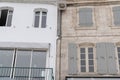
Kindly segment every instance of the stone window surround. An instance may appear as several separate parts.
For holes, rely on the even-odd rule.
[[[78,74],[86,74],[87,73],[87,74],[96,74],[96,61],[95,61],[95,56],[97,55],[95,53],[96,53],[95,45],[96,46],[95,43],[88,43],[87,41],[86,43],[80,43],[77,45],[78,46],[77,52],[79,53],[77,55],[78,55],[78,61],[77,61],[78,64],[77,65],[78,66]],[[80,71],[80,48],[84,48],[86,49],[90,47],[91,48],[92,47],[93,48],[93,53],[94,55],[93,56],[94,56],[94,72],[88,72],[88,69],[87,70],[86,72],[82,72]],[[88,61],[88,59],[86,59]],[[88,67],[87,68],[88,68]]]

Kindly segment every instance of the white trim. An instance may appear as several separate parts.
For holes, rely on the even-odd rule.
[[[49,46],[49,43],[35,43],[21,42],[0,42],[0,48],[16,48],[21,49],[19,48],[26,49],[37,49],[44,50],[48,50]]]

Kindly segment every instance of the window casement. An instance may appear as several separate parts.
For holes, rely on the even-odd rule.
[[[34,27],[37,28],[41,27],[42,28],[46,28],[47,15],[47,10],[45,9],[36,9],[35,12],[34,23]]]
[[[3,27],[7,27],[11,26],[13,13],[13,8],[11,8],[7,7],[9,8],[1,8],[0,11],[0,26]]]
[[[10,77],[18,80],[21,79],[25,78],[25,80],[29,80],[29,78],[35,79],[34,78],[34,77],[38,78],[36,77],[40,78],[42,74],[41,71],[42,73],[42,68],[44,69],[46,66],[46,55],[47,51],[46,50],[42,50],[26,49],[0,49],[0,76],[5,77]]]
[[[94,56],[94,47],[88,47],[90,46],[86,47],[88,46],[84,47],[80,47],[80,55],[79,53],[80,57],[79,61],[80,63],[80,72],[95,72],[95,68],[94,65],[95,67]]]

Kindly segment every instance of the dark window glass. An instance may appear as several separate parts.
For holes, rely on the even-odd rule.
[[[6,24],[7,17],[8,13],[8,10],[6,8],[5,10],[1,10],[1,14],[0,21],[0,26],[5,26]]]
[[[80,53],[83,54],[85,53],[85,48],[80,48]]]
[[[81,67],[81,72],[86,72],[86,68],[85,67]]]
[[[90,66],[89,68],[89,72],[94,72],[94,66]]]
[[[88,58],[90,59],[93,59],[93,54],[88,54]]]
[[[41,12],[35,12],[35,16],[34,27],[38,28],[39,26],[40,13]]]
[[[85,54],[81,54],[81,59],[85,59]]]
[[[88,48],[88,53],[93,53],[93,48]]]
[[[47,13],[46,12],[42,12],[42,18],[41,27],[44,28],[46,27],[46,23]]]
[[[93,60],[89,60],[89,65],[94,65],[94,64]]]
[[[86,64],[85,60],[81,60],[81,65],[86,65]]]
[[[120,47],[117,47],[117,51],[120,52]]]

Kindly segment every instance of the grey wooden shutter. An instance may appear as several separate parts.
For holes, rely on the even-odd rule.
[[[80,26],[92,26],[93,24],[93,23],[92,16],[93,18],[92,13],[92,9],[90,8],[81,8],[79,12],[79,18]]]
[[[120,26],[120,7],[113,7],[113,11],[114,23],[116,26]]]
[[[97,63],[97,72],[100,74],[106,74],[107,72],[107,64],[106,66],[107,63],[106,58],[106,54],[105,43],[97,43],[96,45],[96,49]]]
[[[77,47],[75,43],[69,43],[68,46],[68,73],[71,74],[77,74]]]
[[[114,43],[106,43],[106,46],[107,56],[108,70],[108,74],[116,74],[117,72],[117,68],[115,54],[115,48]]]

